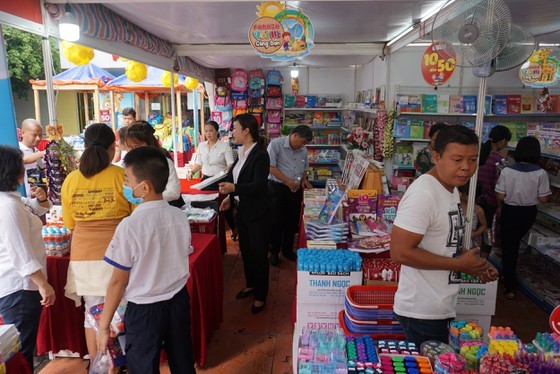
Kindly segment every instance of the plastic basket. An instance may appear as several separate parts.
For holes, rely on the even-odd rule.
[[[390,340],[400,340],[405,339],[405,335],[400,326],[396,325],[385,325],[385,327],[392,327],[394,331],[388,331],[388,329],[384,329],[387,331],[380,331],[375,329],[374,327],[379,325],[367,326],[355,326],[352,321],[348,319],[344,310],[339,312],[339,324],[342,329],[348,335],[360,336],[365,334],[369,335],[374,339],[381,340],[379,339]]]
[[[347,288],[347,299],[351,305],[357,308],[368,309],[392,309],[394,302],[394,296],[398,286],[386,285],[388,286],[374,285],[369,285],[367,286],[351,286]]]
[[[356,319],[369,320],[386,320],[394,319],[393,309],[394,295],[398,286],[368,285],[370,286],[349,286],[346,292],[345,309],[349,315]]]
[[[387,322],[391,320],[395,320],[396,318],[391,306],[390,310],[386,308],[380,309],[362,309],[354,307],[346,298],[344,306],[346,313],[355,319],[362,320],[378,320]]]

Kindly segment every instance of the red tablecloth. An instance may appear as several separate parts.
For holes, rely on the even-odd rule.
[[[226,253],[227,251],[226,234],[225,229],[226,223],[225,216],[225,212],[219,212],[218,214],[219,218],[217,235],[222,253]],[[181,194],[214,194],[219,192],[217,191],[207,191],[192,189],[190,187],[195,184],[199,183],[202,180],[198,179],[194,179],[190,180],[184,179],[180,179],[181,187]],[[227,196],[225,195],[219,194],[215,200],[219,203]]]
[[[25,359],[24,355],[20,351],[13,356],[5,363],[6,369],[6,374],[28,374],[33,373],[28,363]]]
[[[37,341],[37,353],[40,355],[50,352],[56,353],[62,350],[69,350],[73,352],[77,352],[83,355],[87,353],[87,349],[84,332],[84,307],[75,307],[75,302],[69,299],[64,296],[64,288],[66,284],[69,261],[69,256],[61,257],[55,257],[47,256],[47,276],[56,293],[56,301],[54,305],[43,309],[40,320]]]
[[[200,365],[204,365],[206,358],[206,345],[210,341],[213,331],[219,328],[223,315],[223,273],[220,248],[216,236],[208,234],[192,234],[192,244],[195,250],[189,257],[190,277],[186,285],[191,299],[191,325],[195,360]],[[84,354],[87,350],[85,343],[83,326],[84,316],[83,308],[76,308],[74,303],[64,297],[64,289],[69,261],[69,257],[47,257],[47,270],[49,281],[53,286],[57,295],[57,300],[54,306],[44,309],[41,318],[37,343],[37,348],[39,355],[50,351],[57,352],[62,349],[66,349]]]

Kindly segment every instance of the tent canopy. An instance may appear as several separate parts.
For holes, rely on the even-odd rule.
[[[74,67],[63,72],[57,75],[53,76],[53,84],[60,86],[83,85],[92,85],[100,88],[104,86],[109,82],[115,78],[112,74],[92,63]],[[35,86],[46,86],[46,80],[30,80],[30,83]]]
[[[164,86],[162,82],[162,77],[165,71],[154,67],[148,67],[147,77],[143,81],[137,82],[132,81],[124,74],[116,78],[107,84],[107,88],[111,90],[122,91],[154,91],[160,90],[165,91],[169,91],[169,87]],[[177,89],[184,89],[185,76],[181,75],[178,75],[178,84],[174,87]]]

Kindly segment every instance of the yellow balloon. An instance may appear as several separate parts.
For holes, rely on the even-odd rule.
[[[84,65],[89,63],[94,57],[94,52],[92,48],[87,47],[69,42],[65,41],[62,41],[62,51],[67,60],[76,65]]]
[[[129,60],[125,68],[125,74],[131,81],[136,82],[140,82],[144,80],[147,76],[147,68],[145,64],[130,60]]]
[[[199,83],[199,82],[196,78],[186,77],[184,85],[188,90],[193,90],[197,88]]]
[[[168,71],[164,71],[162,75],[161,81],[164,87],[171,87],[171,73]],[[178,77],[176,73],[174,76],[174,86],[176,86],[178,82]]]

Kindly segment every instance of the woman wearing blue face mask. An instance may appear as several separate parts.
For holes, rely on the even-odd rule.
[[[79,169],[69,174],[62,185],[62,202],[64,225],[73,230],[71,255],[65,294],[79,305],[83,296],[86,310],[93,306],[103,302],[113,268],[102,260],[117,226],[122,219],[131,213],[132,205],[125,197],[123,192],[124,178],[124,168],[110,164],[115,152],[115,135],[110,127],[101,123],[88,126],[84,135],[85,149],[80,160]],[[84,324],[87,345],[90,357],[96,357],[96,335],[87,320]]]

